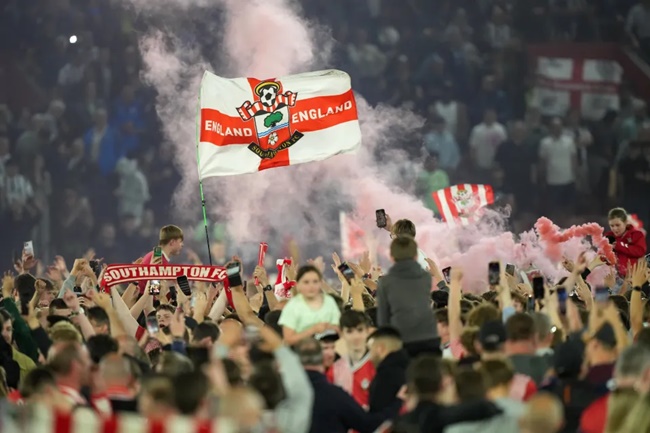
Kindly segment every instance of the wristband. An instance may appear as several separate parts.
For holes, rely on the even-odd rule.
[[[632,289],[633,291],[642,292],[642,288],[639,286],[634,286]]]
[[[274,289],[270,284],[266,286],[263,289],[264,292],[273,291]]]
[[[243,284],[241,276],[238,273],[237,275],[233,275],[228,277],[229,288],[230,287],[244,286],[243,285]]]

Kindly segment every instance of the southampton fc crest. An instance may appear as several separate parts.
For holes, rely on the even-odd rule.
[[[456,193],[452,197],[455,206],[459,217],[464,218],[469,218],[481,207],[478,198],[470,191],[462,189],[458,189]]]
[[[254,88],[255,102],[246,101],[237,110],[241,118],[245,121],[254,121],[258,141],[250,144],[247,148],[263,159],[273,159],[279,151],[290,147],[303,137],[302,133],[291,130],[289,108],[295,105],[298,94],[290,91],[283,92],[282,85],[275,81],[263,81]]]

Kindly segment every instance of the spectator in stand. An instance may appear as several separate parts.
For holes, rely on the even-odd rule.
[[[58,75],[58,85],[69,90],[73,86],[80,84],[84,77],[86,66],[86,62],[84,58],[85,55],[82,49],[77,49],[72,53],[70,61],[63,66]]]
[[[486,38],[490,48],[496,51],[501,50],[508,47],[511,42],[513,36],[512,31],[508,23],[508,18],[503,9],[499,5],[494,5],[492,9],[491,19],[486,26]]]
[[[403,348],[402,338],[396,329],[389,327],[380,327],[371,334],[368,338],[369,356],[376,368],[376,373],[369,387],[369,412],[376,413],[401,405],[398,396],[399,391],[406,383],[405,375],[409,360],[409,356]]]
[[[109,124],[106,110],[102,108],[95,111],[94,120],[94,126],[86,132],[84,137],[85,149],[85,154],[90,162],[98,166],[101,174],[106,177],[112,174],[119,159],[123,155],[118,136],[113,128]]]
[[[650,203],[647,199],[647,192],[650,187],[650,159],[647,154],[650,154],[650,141],[632,141],[629,146],[629,151],[626,157],[620,162],[618,170],[623,188],[623,193],[625,208],[636,215],[644,224],[650,224]]]
[[[391,243],[390,251],[394,264],[387,273],[378,283],[376,298],[378,311],[377,316],[377,327],[391,326],[397,329],[403,337],[404,347],[411,357],[415,357],[423,353],[433,353],[440,354],[440,340],[437,334],[435,317],[429,306],[430,292],[432,285],[431,275],[417,262],[418,252],[417,245],[413,237],[405,235],[398,235]],[[405,286],[410,291],[407,297],[404,292]]]
[[[578,161],[577,156],[577,148],[574,138],[563,133],[562,119],[554,118],[551,123],[550,135],[541,140],[539,151],[540,175],[541,184],[546,186],[548,203],[552,203],[557,211],[566,214],[572,214],[576,197],[576,182]]]
[[[625,27],[625,30],[635,46],[641,49],[642,53],[646,56],[646,59],[650,58],[650,0],[640,0],[635,6],[631,8],[627,16]]]
[[[479,171],[480,181],[485,182],[491,178],[491,172],[496,154],[499,148],[507,139],[507,134],[503,125],[497,122],[497,115],[495,109],[485,109],[483,122],[475,126],[472,130],[470,136],[469,143],[473,161]]]
[[[118,161],[116,168],[116,172],[119,178],[119,185],[115,193],[118,200],[118,217],[122,218],[127,215],[135,217],[137,225],[141,221],[146,203],[150,200],[149,186],[146,178],[138,166],[137,160],[123,158]]]
[[[590,131],[582,123],[579,111],[574,109],[569,112],[566,118],[565,134],[573,138],[576,148],[576,158],[577,162],[576,171],[576,182],[577,190],[582,194],[586,195],[590,193],[589,176],[589,159],[593,142],[593,137]]]
[[[430,154],[437,153],[439,165],[443,170],[454,173],[460,162],[460,150],[453,134],[446,129],[446,122],[444,118],[432,110],[429,120],[431,129],[424,135],[424,144],[426,151]]]
[[[473,124],[477,124],[482,119],[485,123],[485,118],[487,110],[494,110],[495,114],[491,123],[495,123],[497,119],[501,121],[505,121],[511,118],[511,110],[510,103],[505,93],[497,87],[497,78],[493,75],[487,75],[483,77],[481,88],[475,97],[470,109],[470,120]]]
[[[446,188],[450,186],[449,176],[443,169],[439,168],[438,161],[438,154],[435,152],[430,152],[425,158],[423,170],[420,174],[416,187],[416,193],[427,207],[437,214],[439,213],[432,194],[437,191]]]
[[[354,41],[347,46],[347,57],[353,69],[356,73],[355,76],[361,79],[368,78],[372,79],[377,77],[385,70],[387,63],[386,56],[381,52],[377,46],[369,42],[368,34],[365,29],[359,28],[355,30]]]
[[[445,120],[446,129],[453,135],[457,142],[466,140],[468,132],[467,108],[462,102],[454,98],[453,85],[452,81],[445,81],[442,89],[441,94],[433,107],[436,113]],[[430,105],[429,112],[431,113],[432,108]]]
[[[11,208],[15,206],[23,207],[29,203],[34,197],[34,192],[30,182],[21,172],[16,160],[9,158],[4,161],[5,173],[4,178],[0,180],[0,187],[1,191],[0,196],[3,200],[3,207],[7,208]]]

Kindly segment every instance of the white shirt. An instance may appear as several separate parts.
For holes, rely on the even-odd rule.
[[[470,139],[470,146],[474,151],[476,158],[476,162],[479,167],[483,169],[491,169],[493,165],[494,159],[498,148],[507,138],[507,134],[504,126],[499,123],[495,123],[488,125],[484,123],[480,123],[472,129]]]
[[[555,186],[567,185],[576,181],[573,163],[573,159],[577,153],[577,149],[573,138],[564,134],[557,138],[550,136],[543,138],[540,144],[539,157],[545,161],[546,171],[546,181],[548,185]]]
[[[18,174],[12,177],[4,176],[4,180],[0,179],[0,185],[4,190],[7,204],[10,205],[15,202],[25,203],[28,200],[33,197],[34,193],[31,183],[23,175]]]

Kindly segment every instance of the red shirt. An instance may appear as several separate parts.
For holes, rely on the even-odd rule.
[[[603,433],[605,429],[607,418],[608,405],[609,393],[595,401],[584,410],[581,416],[580,423],[580,433]]]
[[[367,410],[369,406],[369,387],[376,373],[374,365],[370,359],[369,354],[366,354],[359,362],[353,365],[347,356],[339,358],[327,372],[328,380],[332,383],[341,387],[349,393],[355,400],[360,405]]]
[[[628,267],[633,265],[646,254],[647,250],[645,235],[639,230],[635,229],[632,225],[628,225],[625,232],[621,236],[617,237],[610,231],[605,234],[605,236],[611,236],[616,238],[613,248],[617,258],[616,266],[618,273],[621,277],[625,277]]]
[[[141,264],[151,264],[151,261],[153,257],[153,251],[151,251],[145,255]],[[140,294],[143,294],[147,284],[147,280],[142,280],[138,282],[138,286]],[[162,259],[162,264],[165,265],[169,264],[169,262],[163,252]]]

